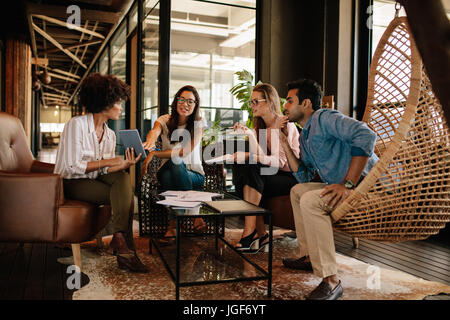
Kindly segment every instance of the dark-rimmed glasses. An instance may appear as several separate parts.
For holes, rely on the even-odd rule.
[[[186,99],[182,97],[178,97],[177,100],[178,103],[181,104],[185,103],[185,101],[187,105],[191,107],[195,105],[196,101],[192,99]]]

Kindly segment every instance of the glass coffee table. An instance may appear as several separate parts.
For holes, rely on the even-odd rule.
[[[267,280],[267,296],[271,298],[273,234],[272,216],[271,212],[265,209],[258,213],[245,211],[227,214],[221,213],[203,204],[195,208],[189,209],[182,209],[156,204],[156,201],[165,199],[155,192],[151,197],[153,206],[160,206],[157,211],[166,214],[168,219],[175,219],[176,233],[174,237],[164,237],[160,235],[150,235],[149,244],[149,250],[152,254],[152,246],[156,249],[176,288],[175,297],[179,300],[180,288],[193,286],[246,281]],[[244,216],[267,215],[269,226],[269,252],[257,254],[267,254],[267,265],[266,269],[234,248],[225,238],[225,221],[227,217]],[[182,228],[185,219],[202,218],[211,227],[208,233],[201,235],[184,234]],[[235,200],[239,199],[228,193],[222,193],[222,196],[214,200]],[[161,239],[165,241],[173,238],[172,242],[161,244]]]

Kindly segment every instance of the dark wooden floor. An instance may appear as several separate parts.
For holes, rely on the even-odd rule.
[[[26,244],[22,247],[16,243],[0,243],[0,300],[10,299],[15,300],[68,300],[72,298],[73,291],[67,288],[66,283],[68,276],[66,272],[67,266],[58,263],[56,258],[71,256],[71,248],[63,249],[51,244]],[[340,253],[371,264],[402,271],[427,280],[440,282],[450,286],[450,246],[430,240],[405,242],[396,244],[361,240],[359,249],[353,249],[351,238],[343,233],[335,232],[336,251]],[[237,219],[227,219],[227,228],[242,228],[244,221]],[[450,299],[449,295],[428,297],[427,299]],[[83,277],[82,286],[89,282],[87,277]]]
[[[13,300],[66,300],[71,299],[72,291],[67,289],[66,282],[68,275],[66,272],[67,266],[58,263],[56,259],[60,257],[71,256],[71,251],[59,248],[52,244],[29,243],[25,244],[21,247],[18,243],[0,243],[0,300],[10,299]]]

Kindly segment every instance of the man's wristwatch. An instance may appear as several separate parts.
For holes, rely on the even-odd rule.
[[[346,180],[344,186],[346,187],[344,188],[350,189],[354,189],[355,185],[353,182],[354,181],[348,180]]]

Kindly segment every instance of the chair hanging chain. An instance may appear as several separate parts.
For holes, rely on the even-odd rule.
[[[400,1],[396,1],[395,6],[395,18],[398,18],[399,16],[400,11],[402,7],[402,5],[398,2]]]

